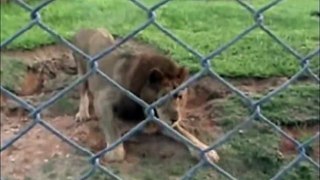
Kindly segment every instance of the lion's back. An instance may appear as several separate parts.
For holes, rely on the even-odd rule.
[[[106,30],[101,28],[93,29],[88,28],[86,29],[82,29],[78,31],[75,35],[73,39],[74,44],[83,51],[89,55],[94,55],[105,49],[109,47],[115,43],[114,37],[111,34],[111,33]]]

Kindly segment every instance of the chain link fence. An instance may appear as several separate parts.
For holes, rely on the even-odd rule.
[[[115,45],[92,57],[87,55],[42,22],[41,17],[41,10],[45,7],[51,4],[54,0],[42,1],[40,4],[33,8],[22,0],[15,0],[15,3],[30,13],[30,22],[10,37],[1,43],[1,50],[20,36],[35,26],[39,27],[73,50],[84,56],[89,61],[94,65],[89,72],[82,77],[80,77],[48,100],[36,107],[31,105],[8,90],[1,85],[1,93],[17,102],[25,109],[30,112],[29,115],[33,120],[31,124],[23,129],[14,137],[6,142],[1,148],[1,153],[10,147],[36,125],[40,125],[75,148],[90,156],[91,170],[81,177],[81,179],[87,179],[95,173],[99,169],[114,179],[122,179],[100,164],[99,158],[122,142],[126,140],[135,133],[143,128],[146,123],[152,121],[167,129],[172,136],[176,136],[182,141],[199,150],[202,158],[196,165],[191,168],[183,175],[182,179],[188,179],[192,178],[198,169],[208,165],[220,173],[228,179],[238,179],[216,164],[208,160],[204,154],[209,151],[217,148],[226,142],[242,128],[252,121],[259,120],[267,124],[295,145],[299,152],[295,159],[278,171],[272,178],[272,180],[281,179],[286,173],[294,168],[302,161],[310,162],[318,172],[320,165],[306,154],[306,147],[312,143],[319,140],[319,132],[302,144],[287,134],[278,126],[264,116],[260,109],[261,105],[270,100],[270,98],[283,91],[293,82],[303,74],[307,74],[319,84],[319,77],[310,70],[309,65],[309,61],[314,57],[320,53],[320,49],[316,49],[305,56],[301,55],[278,37],[264,24],[264,18],[263,14],[268,10],[283,0],[275,0],[260,8],[256,9],[246,2],[241,0],[234,0],[241,6],[251,13],[255,23],[251,26],[241,32],[237,36],[207,55],[202,55],[178,38],[171,32],[156,21],[156,13],[157,9],[164,5],[169,4],[170,0],[163,0],[149,8],[138,0],[127,0],[133,3],[144,11],[148,17],[148,20],[118,42]],[[115,142],[103,150],[95,154],[84,148],[68,138],[41,118],[41,112],[46,108],[58,100],[94,73],[98,74],[105,78],[106,83],[110,83],[131,98],[141,104],[145,105],[148,118],[137,125]],[[163,33],[198,58],[202,69],[187,80],[171,93],[159,99],[155,102],[149,105],[118,84],[102,72],[99,68],[96,62],[126,42],[145,29],[150,25],[154,25]],[[170,96],[187,87],[204,76],[209,76],[217,79],[229,88],[240,97],[252,111],[250,118],[236,126],[213,144],[207,149],[203,151],[196,147],[189,141],[169,126],[158,119],[154,115],[153,108],[165,102]],[[231,46],[254,30],[259,28],[272,38],[274,42],[279,44],[299,61],[301,67],[299,71],[287,81],[277,88],[263,97],[256,101],[252,99],[221,77],[211,68],[210,61]]]

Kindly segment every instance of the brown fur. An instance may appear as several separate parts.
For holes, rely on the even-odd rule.
[[[167,57],[156,54],[128,52],[119,49],[106,56],[98,62],[99,69],[123,87],[127,89],[149,104],[178,87],[188,76],[188,72],[186,68],[182,67]],[[93,96],[93,103],[95,112],[100,122],[108,145],[112,143],[122,136],[119,128],[121,121],[126,123],[140,121],[145,119],[143,108],[118,90],[108,84],[101,76],[93,75],[80,86],[80,98],[79,111],[76,116],[77,121],[89,118],[89,96]],[[90,55],[95,55],[115,43],[113,36],[104,29],[85,29],[79,31],[74,38],[74,44],[86,53]],[[181,108],[185,105],[184,91],[182,93],[167,101],[160,107],[155,108],[160,119],[171,125],[181,119]],[[106,155],[109,161],[120,161],[125,158],[125,154],[122,143]],[[74,52],[74,56],[77,66],[79,75],[86,74],[88,65],[85,60],[79,55]]]

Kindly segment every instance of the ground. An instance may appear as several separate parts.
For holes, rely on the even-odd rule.
[[[87,160],[74,149],[42,127],[38,125],[18,141],[14,145],[1,153],[2,171],[5,177],[17,179],[22,179],[23,175],[34,173],[29,179],[58,179],[67,176],[74,178],[88,171],[89,166]],[[274,134],[268,126],[253,123],[254,127],[241,130],[234,140],[218,149],[222,159],[219,164],[238,177],[249,179],[262,172],[261,177],[269,178],[280,167],[290,160],[295,152],[293,144]],[[195,135],[207,143],[212,143],[236,125],[244,120],[249,116],[249,112],[237,97],[224,86],[216,80],[206,77],[190,87],[188,104],[185,110],[186,116],[182,124]],[[176,179],[198,161],[190,157],[184,146],[166,137],[157,134],[152,136],[140,135],[125,144],[128,154],[125,163],[113,164],[112,168],[118,172],[121,176],[134,179],[151,179],[155,176],[161,176],[165,179]],[[59,88],[72,80],[75,75],[74,66],[72,59],[65,63],[63,67],[70,66],[61,70],[62,57],[70,57],[70,52],[66,50],[62,51],[60,46],[49,46],[26,52],[4,52],[4,55],[17,59],[24,57],[28,60],[42,52],[48,55],[41,57],[52,61],[44,61],[40,63],[42,67],[51,67],[40,73],[35,73],[31,70],[25,72],[25,68],[20,68],[27,74],[25,79],[21,80],[21,84],[28,84],[29,89],[24,89],[28,92],[14,91],[30,102],[37,104],[51,97]],[[300,126],[293,125],[299,120],[312,121],[307,118],[317,115],[319,99],[317,95],[318,87],[307,80],[303,80],[290,88],[288,92],[282,94],[264,107],[266,116],[280,124],[287,124],[286,130],[296,138],[312,136],[318,128],[311,124],[311,129],[308,122],[302,122],[306,127],[307,131]],[[74,115],[77,109],[78,95],[76,89],[56,103],[43,113],[43,119],[71,139],[95,152],[102,149],[105,145],[96,121],[91,121],[81,124],[77,124],[74,119]],[[25,117],[25,112],[9,99],[2,97],[2,110],[4,118],[1,119],[1,131],[2,143],[15,135],[22,128],[27,126],[31,121]],[[252,79],[243,78],[228,80],[250,96],[256,97],[270,91],[284,82],[287,78]],[[201,178],[219,177],[215,171],[208,171],[198,175]],[[254,171],[244,174],[238,169],[242,163],[247,164],[245,169],[255,167]],[[319,151],[315,143],[311,154],[315,159],[319,159]],[[306,99],[311,99],[305,103],[306,108],[301,110],[300,104]],[[260,143],[264,143],[264,147],[249,148]],[[136,48],[142,45],[132,41],[131,45]],[[261,161],[266,165],[259,167],[253,166]],[[300,96],[292,96],[302,91],[305,93]],[[39,70],[39,63],[34,63]],[[40,81],[32,86],[32,83],[36,81]],[[271,145],[275,149],[268,149]],[[66,168],[72,164],[73,168]],[[28,63],[26,66],[34,67]],[[281,111],[274,110],[279,107]],[[49,55],[54,53],[55,57]],[[313,169],[308,167],[308,171]]]
[[[53,43],[53,39],[38,28],[34,28],[1,51],[1,85],[35,105],[47,100],[74,80],[76,72],[70,51],[64,47]],[[216,58],[212,64],[213,68],[235,86],[254,99],[261,97],[282,84],[298,70],[300,64],[268,36],[259,31],[254,32]],[[39,124],[7,149],[1,152],[1,177],[8,179],[76,179],[90,170],[89,159]],[[234,2],[217,0],[200,2],[186,1],[175,1],[157,11],[159,22],[202,53],[206,54],[232,38],[252,23],[250,15]],[[261,121],[255,119],[248,128],[242,129],[229,141],[217,149],[221,157],[220,166],[239,179],[269,179],[297,155],[297,151],[292,143]],[[190,87],[188,104],[185,110],[184,126],[203,141],[209,144],[213,143],[250,116],[250,112],[238,97],[216,79],[205,77]],[[125,143],[128,154],[124,163],[104,164],[123,179],[178,179],[198,161],[190,157],[184,146],[159,134],[149,135],[139,134]],[[100,0],[91,0],[90,4],[57,0],[43,12],[42,19],[67,39],[80,27],[97,27],[104,25],[119,37],[124,36],[145,19],[141,10],[126,1],[110,0],[115,3],[104,3]],[[280,126],[291,136],[302,142],[313,136],[319,128],[319,85],[307,78],[301,78],[284,91],[262,106],[262,113],[273,122]],[[318,47],[319,30],[318,21],[308,15],[319,2],[314,0],[307,4],[299,0],[292,2],[284,2],[266,13],[266,22],[274,32],[304,55]],[[103,138],[95,120],[79,124],[74,121],[79,95],[75,89],[41,113],[43,119],[71,139],[95,153],[104,147]],[[173,57],[186,66],[193,72],[198,71],[200,67],[196,59],[152,27],[145,31],[129,44],[130,47],[150,51],[160,51]],[[23,128],[30,124],[31,120],[26,117],[26,112],[13,101],[1,95],[1,148],[7,140],[12,138]],[[7,27],[1,29],[1,43],[29,21],[29,15],[13,4],[1,5],[1,23]],[[319,179],[319,173],[309,163],[300,163],[286,179]],[[197,172],[196,179],[225,179],[216,171],[208,167]],[[319,164],[319,143],[314,143],[306,149],[308,154]],[[319,75],[319,56],[311,60],[314,72]],[[100,172],[96,172],[95,176],[88,179],[108,179]],[[252,2],[256,8],[269,1],[260,0]],[[151,6],[156,0],[143,1]],[[28,0],[34,5],[40,2],[35,0]],[[92,14],[82,13],[92,8]],[[105,14],[111,17],[105,19]]]

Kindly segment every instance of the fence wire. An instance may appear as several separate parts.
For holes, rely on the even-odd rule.
[[[208,160],[204,154],[209,151],[217,148],[225,143],[241,129],[253,121],[259,120],[267,124],[295,145],[299,152],[295,159],[278,171],[271,179],[274,180],[281,179],[286,173],[294,168],[302,161],[306,161],[313,165],[316,170],[320,170],[319,163],[316,162],[306,154],[306,147],[312,143],[319,140],[319,132],[305,142],[301,143],[291,137],[278,126],[264,116],[261,110],[261,105],[267,102],[274,96],[285,90],[289,85],[302,75],[306,74],[315,80],[315,83],[319,84],[319,77],[313,73],[309,66],[309,61],[314,57],[320,54],[320,49],[317,49],[304,56],[300,54],[277,36],[264,23],[264,18],[263,13],[280,3],[283,0],[274,0],[257,10],[243,0],[234,0],[246,10],[251,13],[255,23],[240,33],[232,39],[207,55],[201,54],[194,49],[156,21],[156,11],[164,5],[169,4],[170,0],[165,0],[161,1],[149,8],[138,0],[128,0],[144,11],[148,17],[146,21],[114,45],[108,48],[92,57],[86,54],[41,21],[41,10],[52,3],[54,0],[43,1],[34,8],[30,6],[22,0],[15,0],[15,3],[30,13],[30,22],[10,37],[1,43],[1,50],[5,48],[10,43],[35,26],[39,27],[70,48],[85,57],[89,62],[93,63],[91,70],[86,74],[76,80],[48,100],[36,107],[31,105],[11,92],[1,85],[1,93],[17,102],[22,107],[28,111],[33,120],[32,123],[23,129],[15,136],[11,139],[5,142],[0,152],[4,151],[29,131],[36,125],[40,125],[76,149],[90,156],[91,169],[80,179],[87,179],[94,174],[97,170],[101,170],[108,176],[114,179],[122,179],[107,168],[101,165],[99,159],[104,154],[113,149],[118,145],[126,140],[144,127],[146,123],[153,121],[163,127],[173,136],[175,136],[183,142],[194,148],[198,149],[202,156],[201,160],[184,174],[182,179],[191,179],[199,169],[208,165],[220,173],[228,179],[238,179],[215,163]],[[71,140],[48,123],[42,119],[41,112],[77,86],[94,73],[104,77],[106,83],[110,83],[131,98],[146,108],[147,118],[137,125],[115,142],[101,151],[95,154]],[[189,52],[198,59],[202,69],[169,94],[159,99],[155,102],[149,105],[129,91],[118,84],[100,70],[97,61],[106,56],[114,50],[153,24],[159,30]],[[239,124],[209,147],[208,149],[202,150],[193,145],[190,141],[183,137],[172,128],[155,117],[153,108],[165,102],[173,94],[187,87],[192,83],[207,75],[218,80],[241,98],[252,111],[251,116],[245,121]],[[301,68],[294,76],[279,87],[260,99],[256,101],[247,96],[240,90],[218,75],[209,63],[217,56],[244,37],[256,29],[260,29],[272,38],[276,43],[280,44],[283,48],[300,62]]]

